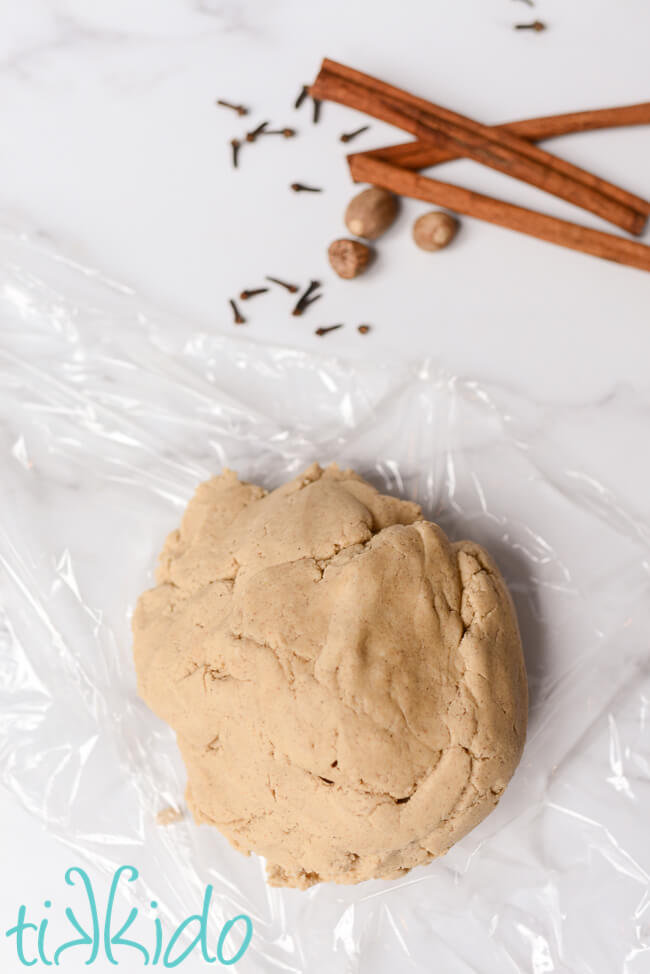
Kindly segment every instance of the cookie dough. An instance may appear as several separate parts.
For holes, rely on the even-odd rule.
[[[519,634],[511,600],[494,562],[477,543],[450,543],[439,526],[424,520],[417,504],[382,495],[353,471],[315,465],[270,494],[229,471],[200,485],[177,530],[168,537],[160,559],[156,587],[140,596],[132,624],[139,692],[150,708],[175,730],[188,773],[187,800],[197,822],[215,825],[240,851],[265,856],[270,884],[304,888],[321,881],[354,883],[376,877],[393,878],[444,853],[493,809],[518,764],[524,743],[527,714],[527,688]]]

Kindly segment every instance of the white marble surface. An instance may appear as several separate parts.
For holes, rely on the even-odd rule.
[[[378,262],[366,277],[351,283],[334,280],[324,258],[327,242],[342,233],[341,212],[352,191],[337,136],[361,123],[359,115],[325,104],[319,128],[311,126],[307,108],[296,114],[290,106],[300,84],[314,76],[322,55],[335,57],[489,122],[649,99],[647,39],[650,34],[650,8],[644,0],[619,5],[603,2],[540,0],[534,10],[519,0],[364,2],[132,0],[22,0],[0,10],[0,224],[20,230],[132,287],[152,305],[209,333],[233,334],[226,298],[269,273],[299,280],[322,277],[326,295],[305,320],[290,318],[282,293],[251,302],[246,335],[256,342],[281,342],[318,352],[326,350],[360,363],[368,358],[396,364],[432,355],[450,372],[498,382],[544,402],[577,404],[554,438],[571,455],[581,445],[581,466],[611,492],[625,517],[634,516],[647,552],[648,409],[650,344],[650,277],[467,220],[455,247],[438,256],[421,255],[410,242],[410,223],[425,205],[407,202],[395,227],[380,242]],[[71,856],[5,794],[0,792],[0,918],[3,922],[21,901],[48,895]],[[641,710],[617,710],[613,730],[604,712],[592,738],[595,760],[610,760],[610,790],[623,796],[631,823],[647,805],[647,697],[636,695]],[[628,129],[557,139],[549,147],[642,195],[650,197],[650,129]],[[467,162],[440,167],[442,177],[608,230],[604,222]],[[228,140],[245,126],[213,102],[218,96],[244,101],[252,107],[251,119],[296,125],[301,136],[292,142],[270,140],[243,153],[239,172],[230,170]],[[358,148],[400,140],[399,134],[374,122]],[[550,24],[545,34],[514,33],[512,23],[539,16]],[[326,188],[319,196],[293,196],[287,187],[296,178]],[[532,944],[528,972],[558,970],[549,959]],[[349,326],[321,341],[312,335],[314,325],[344,320]],[[373,334],[361,338],[352,325],[371,321]],[[624,814],[607,824],[629,834]],[[628,970],[641,973],[643,958],[630,958]],[[628,740],[628,752],[616,750],[619,732]]]
[[[645,390],[650,339],[650,279],[645,275],[465,219],[456,247],[435,257],[416,251],[409,238],[412,219],[426,204],[406,203],[400,221],[380,243],[378,265],[365,277],[351,283],[334,280],[324,257],[329,241],[343,232],[341,213],[352,191],[337,136],[361,123],[359,116],[335,105],[324,106],[321,127],[311,127],[307,110],[294,114],[291,105],[300,84],[313,78],[323,54],[348,62],[488,122],[648,99],[647,37],[650,30],[650,9],[644,0],[630,0],[621,8],[603,0],[540,0],[534,9],[519,0],[401,0],[332,0],[326,4],[303,0],[24,0],[4,6],[0,36],[0,208],[3,219],[35,229],[106,273],[135,286],[153,302],[218,331],[231,328],[226,297],[269,273],[292,278],[322,277],[327,293],[307,322],[289,318],[281,294],[251,306],[250,337],[313,347],[312,323],[370,321],[376,328],[371,341],[363,341],[351,327],[327,339],[329,347],[350,356],[434,354],[455,371],[498,378],[548,398],[580,399],[607,393],[615,383],[629,382]],[[644,196],[650,196],[650,131],[647,127],[566,137],[549,147]],[[437,171],[445,178],[605,230],[607,224],[551,197],[468,162],[454,162]],[[228,140],[244,127],[213,100],[219,96],[243,101],[253,109],[250,119],[296,124],[301,136],[292,143],[270,140],[243,154],[239,173],[230,169]],[[370,147],[402,138],[388,127],[377,124],[354,147]],[[514,32],[512,24],[539,16],[550,25],[546,33]],[[324,186],[324,194],[293,196],[286,187],[296,179]]]

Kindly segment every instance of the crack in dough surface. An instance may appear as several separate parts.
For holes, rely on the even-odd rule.
[[[493,810],[519,762],[526,732],[527,690],[520,640],[512,602],[494,563],[481,547],[468,541],[451,544],[438,526],[424,520],[417,504],[382,495],[352,471],[314,465],[270,494],[228,471],[200,485],[177,530],[170,534],[160,556],[156,587],[142,594],[132,620],[139,692],[148,705],[175,730],[188,773],[187,800],[196,820],[216,826],[239,851],[265,856],[270,883],[304,888],[322,880],[349,883],[378,877],[391,879],[443,853]]]

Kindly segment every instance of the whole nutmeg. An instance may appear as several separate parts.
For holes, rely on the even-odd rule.
[[[388,229],[395,220],[397,213],[397,201],[394,195],[386,190],[373,187],[363,191],[352,199],[348,205],[345,214],[345,223],[348,229],[352,234],[372,240],[376,239]]]
[[[365,270],[373,254],[371,248],[359,241],[341,238],[332,242],[328,249],[329,262],[333,269],[342,279],[353,279]]]
[[[447,246],[456,234],[459,224],[456,218],[444,211],[432,211],[419,217],[415,222],[413,228],[413,238],[418,247],[427,251],[437,251]]]

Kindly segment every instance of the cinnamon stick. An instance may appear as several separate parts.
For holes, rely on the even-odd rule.
[[[351,175],[355,182],[368,182],[397,194],[423,200],[487,222],[520,232],[552,243],[646,271],[650,271],[650,247],[638,242],[575,224],[427,177],[411,171],[362,154],[355,154],[349,157]]]
[[[397,126],[423,140],[470,158],[536,186],[588,210],[633,233],[642,233],[648,211],[647,202],[541,149],[503,128],[492,129],[442,107],[426,101],[355,70],[326,59],[310,92],[320,99],[327,98],[358,109]]]
[[[535,142],[564,135],[606,128],[650,124],[650,102],[633,105],[586,111],[522,120],[495,127],[507,130],[529,141]],[[458,158],[457,154],[447,146],[417,140],[368,151],[364,154],[407,168],[415,170],[429,167]],[[646,204],[646,212],[650,212],[650,204]]]

